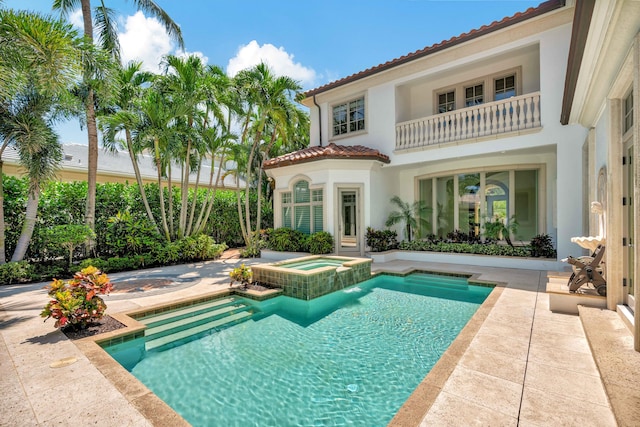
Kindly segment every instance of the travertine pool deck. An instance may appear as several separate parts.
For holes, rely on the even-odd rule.
[[[498,426],[608,426],[640,424],[637,414],[632,411],[616,421],[611,407],[640,407],[639,393],[614,393],[625,385],[602,377],[596,365],[579,316],[553,313],[548,310],[548,298],[545,292],[546,272],[417,262],[394,261],[371,266],[373,271],[403,272],[413,269],[473,274],[476,280],[503,284],[491,296],[400,411],[391,424],[401,426],[458,426],[475,425]],[[4,392],[0,404],[0,426],[75,425],[122,426],[179,425],[185,422],[144,387],[108,363],[99,370],[94,364],[106,355],[86,354],[75,344],[54,328],[52,319],[44,323],[38,315],[48,298],[42,284],[0,287],[0,386]],[[133,310],[225,289],[229,286],[228,272],[242,261],[251,264],[265,261],[229,259],[202,263],[109,275],[113,280],[167,275],[181,279],[176,286],[157,290],[111,295],[105,298],[109,315]],[[640,353],[627,350],[631,335],[614,312],[592,313],[596,318],[604,316],[606,321],[597,320],[599,330],[594,348],[620,346],[624,351],[624,363],[603,366],[605,370],[636,369],[640,366]],[[603,384],[613,391],[616,401],[611,405]]]

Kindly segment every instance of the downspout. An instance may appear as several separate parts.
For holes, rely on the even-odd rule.
[[[317,104],[316,100],[316,96],[314,93],[313,97],[313,101],[314,105],[318,108],[318,116],[319,136],[319,146],[322,147],[322,130],[321,109],[319,105]]]

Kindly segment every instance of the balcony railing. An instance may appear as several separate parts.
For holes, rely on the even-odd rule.
[[[419,119],[404,122],[396,124],[396,149],[399,150],[422,147],[450,142],[502,134],[540,127],[540,93],[536,92],[466,108]]]

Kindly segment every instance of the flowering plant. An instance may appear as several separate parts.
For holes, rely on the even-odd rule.
[[[245,266],[244,262],[241,266],[234,269],[230,272],[230,276],[232,280],[230,286],[232,286],[235,281],[239,281],[245,288],[251,283],[252,279],[252,272],[250,268]]]
[[[69,327],[76,328],[86,328],[89,323],[94,323],[102,318],[106,309],[106,304],[98,295],[107,294],[113,289],[113,285],[107,276],[92,265],[76,273],[73,279],[66,281],[56,279],[46,288],[51,299],[46,305],[41,313],[41,317],[45,317],[45,321],[52,316],[56,321],[54,325],[57,328]]]

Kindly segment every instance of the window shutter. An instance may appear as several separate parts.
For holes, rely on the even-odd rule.
[[[309,234],[311,229],[310,206],[306,204],[306,206],[294,206],[295,224],[295,229],[301,231],[302,233]]]
[[[314,224],[313,228],[313,232],[316,232],[323,231],[323,206],[321,205],[317,205],[313,206],[313,220]]]

